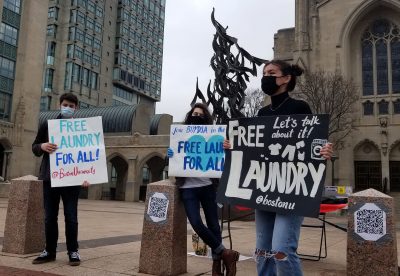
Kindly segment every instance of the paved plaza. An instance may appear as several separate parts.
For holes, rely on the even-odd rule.
[[[32,260],[37,254],[26,255],[22,256],[4,253],[0,253],[0,275],[108,275],[145,275],[138,273],[144,206],[143,202],[134,203],[130,202],[79,200],[79,231],[80,251],[82,258],[81,266],[75,267],[69,266],[66,252],[64,231],[63,212],[61,207],[59,220],[60,236],[57,261],[39,265],[31,265]],[[331,226],[327,225],[327,234],[328,254],[327,258],[316,261],[303,261],[304,275],[320,275],[329,276],[346,274],[346,233]],[[255,245],[255,226],[254,221],[234,221],[232,225],[233,248],[245,256],[251,256]],[[302,228],[301,240],[299,248],[299,253],[310,254],[315,254],[319,248],[321,229],[309,228]],[[184,275],[211,275],[211,260],[203,257],[188,256],[188,272]],[[238,263],[238,276],[247,276],[256,275],[254,260],[250,258]],[[7,198],[0,198],[0,235],[3,236],[7,205]],[[339,213],[328,215],[327,220],[341,226],[346,226],[346,216]],[[192,231],[188,223],[188,251],[192,250],[191,239]],[[318,223],[317,219],[307,219],[308,224]],[[229,244],[226,238],[223,243]]]

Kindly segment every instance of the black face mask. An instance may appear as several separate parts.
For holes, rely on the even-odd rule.
[[[271,96],[276,93],[280,86],[276,84],[276,81],[277,77],[275,76],[263,76],[261,80],[261,87],[263,92],[268,95]]]
[[[196,116],[190,115],[188,118],[188,123],[192,125],[201,125],[206,124],[206,120],[205,118],[200,116]]]

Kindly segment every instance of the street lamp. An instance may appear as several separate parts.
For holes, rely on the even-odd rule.
[[[332,174],[331,172],[332,177],[331,182],[332,186],[335,186],[334,181],[334,163],[338,158],[339,160],[339,157],[335,155],[333,155],[331,156],[332,168]]]

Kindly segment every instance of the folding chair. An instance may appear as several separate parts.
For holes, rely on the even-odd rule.
[[[229,248],[232,249],[231,223],[233,221],[240,220],[244,218],[249,216],[254,215],[254,211],[250,208],[242,206],[236,205],[232,206],[228,204],[226,205],[222,205],[221,210],[220,221],[221,229],[221,233],[223,232],[225,223],[227,224],[227,228],[228,234],[222,237],[223,239],[228,238],[229,240]],[[231,215],[231,208],[234,208],[239,211],[247,211],[250,213],[245,214],[232,218]],[[225,208],[227,208],[226,210],[227,218],[224,218],[225,211],[224,213]]]
[[[296,252],[301,259],[309,260],[314,261],[318,261],[322,258],[327,258],[327,252],[326,229],[326,224],[328,224],[343,231],[347,232],[347,229],[333,223],[326,221],[326,213],[336,211],[347,207],[347,204],[320,204],[320,213],[317,219],[323,223],[319,224],[304,224],[300,227],[311,228],[321,228],[321,235],[318,255],[304,254]]]

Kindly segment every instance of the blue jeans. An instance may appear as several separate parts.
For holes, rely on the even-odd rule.
[[[78,225],[77,210],[79,194],[81,186],[62,187],[52,188],[50,182],[45,181],[43,184],[43,191],[45,214],[45,227],[46,247],[46,251],[53,254],[56,254],[57,243],[58,239],[58,218],[60,198],[62,199],[64,208],[66,244],[68,252],[74,252],[78,250]]]
[[[256,248],[255,257],[257,264],[257,271],[259,276],[299,276],[303,275],[300,260],[296,253],[297,250],[301,226],[304,218],[302,217],[291,215],[282,215],[270,212],[260,210],[256,210],[255,214],[256,224]],[[282,258],[276,258],[275,254],[279,252],[285,256]]]
[[[222,252],[225,247],[222,244],[222,240],[218,217],[218,207],[216,201],[216,194],[215,187],[212,185],[195,188],[180,188],[181,198],[182,199],[188,219],[193,229],[199,236],[212,250],[213,259],[219,259]],[[202,206],[207,225],[205,226],[200,215],[200,204]]]

